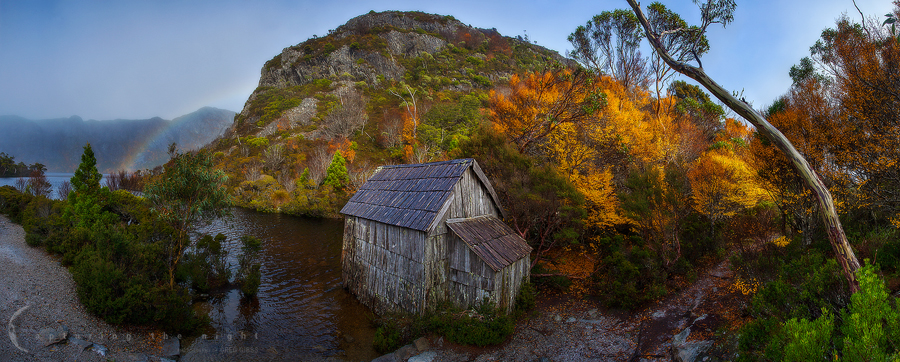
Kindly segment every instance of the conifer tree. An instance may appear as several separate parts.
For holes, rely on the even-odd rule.
[[[346,165],[346,161],[338,150],[333,157],[333,159],[327,170],[326,177],[323,184],[329,185],[336,189],[344,189],[349,182],[349,178]]]

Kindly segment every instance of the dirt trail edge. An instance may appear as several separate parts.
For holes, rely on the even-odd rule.
[[[668,297],[634,313],[606,310],[596,301],[563,297],[543,301],[527,319],[519,322],[514,333],[507,342],[499,346],[483,348],[464,347],[438,342],[433,361],[650,361],[727,360],[729,356],[718,356],[722,341],[717,339],[722,331],[733,328],[732,321],[740,318],[744,297],[730,285],[732,276],[728,262],[724,261],[706,271],[691,285]]]
[[[34,248],[26,245],[24,229],[0,214],[0,319],[7,333],[0,334],[0,361],[108,361],[138,361],[161,355],[168,336],[157,331],[112,326],[87,312],[78,300],[75,283],[67,269],[61,265],[57,258],[49,255],[41,248]]]

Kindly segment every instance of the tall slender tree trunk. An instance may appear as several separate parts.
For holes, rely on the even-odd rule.
[[[760,134],[774,144],[790,161],[796,171],[801,177],[804,183],[815,195],[820,207],[820,215],[826,228],[829,240],[835,253],[835,257],[842,268],[843,273],[848,282],[850,290],[855,293],[859,287],[854,274],[860,265],[848,241],[836,212],[831,194],[808,163],[784,135],[767,121],[762,115],[745,102],[739,100],[709,77],[703,69],[684,63],[676,61],[665,49],[658,34],[652,32],[648,21],[636,0],[626,0],[633,9],[646,33],[651,45],[667,64],[676,71],[693,79],[704,86],[723,103],[750,122]]]

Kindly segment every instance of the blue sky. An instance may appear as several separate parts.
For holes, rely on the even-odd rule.
[[[302,42],[314,35],[323,35],[354,17],[372,10],[416,10],[452,16],[467,24],[483,28],[495,28],[506,36],[525,35],[539,44],[562,53],[572,48],[566,38],[574,29],[602,11],[628,7],[626,0],[614,1],[405,1],[254,1],[232,0],[198,1],[171,0],[151,1],[82,1],[0,0],[0,115],[17,115],[34,119],[66,117],[76,114],[86,119],[135,119],[159,116],[169,120],[207,105],[240,112],[249,94],[257,86],[262,65],[286,47]],[[789,88],[788,69],[802,58],[824,29],[844,13],[858,21],[859,16],[850,0],[739,1],[734,22],[725,29],[717,26],[708,33],[712,50],[702,58],[707,72],[725,88],[743,92],[746,99],[758,107],[768,104]],[[864,14],[881,18],[893,8],[888,0],[857,0]],[[691,0],[667,1],[661,1],[694,24],[699,14]]]

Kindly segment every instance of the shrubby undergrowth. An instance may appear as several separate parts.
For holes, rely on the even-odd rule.
[[[484,301],[474,308],[467,310],[449,305],[441,305],[421,316],[415,316],[404,314],[388,314],[375,319],[376,332],[373,345],[378,353],[387,353],[395,350],[419,337],[431,334],[441,335],[451,342],[463,345],[482,346],[501,344],[514,331],[516,320],[524,315],[534,307],[535,290],[531,283],[525,283],[520,290],[513,313],[508,315],[488,301]]]
[[[22,225],[26,233],[26,242],[32,246],[44,246],[48,252],[61,255],[63,264],[68,267],[76,283],[79,298],[87,310],[114,324],[154,325],[172,333],[190,333],[205,323],[206,316],[198,315],[192,308],[192,299],[199,293],[239,284],[246,295],[254,295],[259,285],[259,242],[245,244],[238,284],[232,283],[230,268],[225,259],[224,236],[202,236],[183,253],[173,253],[171,248],[177,235],[172,223],[165,222],[147,200],[123,190],[113,191],[99,185],[100,177],[92,151],[88,145],[82,158],[82,163],[72,179],[72,190],[65,201],[53,200],[20,191],[8,186],[0,187],[0,212]],[[170,268],[175,266],[175,280],[171,283]],[[160,177],[170,177],[164,172]],[[194,155],[179,155],[186,158]]]

